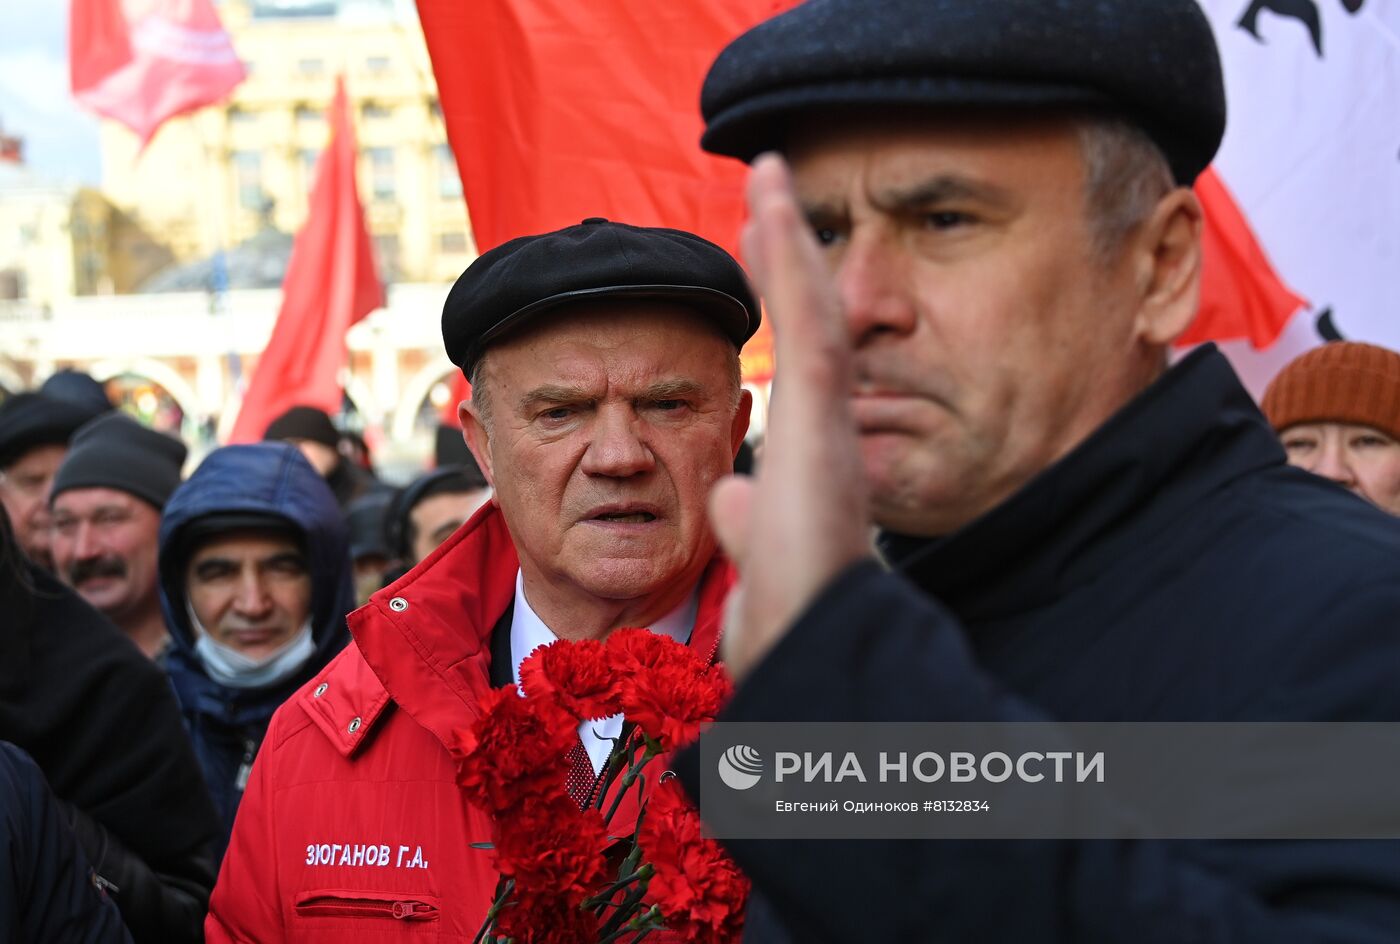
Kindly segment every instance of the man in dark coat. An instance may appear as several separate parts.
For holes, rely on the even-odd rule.
[[[27,556],[45,569],[53,570],[49,492],[53,479],[66,453],[68,440],[78,428],[99,414],[95,407],[28,391],[11,397],[0,406],[0,505],[8,514],[15,538]]]
[[[0,514],[0,739],[14,743],[35,758],[57,796],[87,858],[105,882],[136,942],[199,942],[201,923],[216,873],[211,847],[219,826],[166,677],[119,630],[50,575],[24,559],[10,534],[7,516]]]
[[[50,489],[53,531],[51,543],[57,576],[112,621],[148,656],[162,665],[169,638],[157,591],[157,549],[161,509],[179,483],[187,449],[181,441],[142,425],[126,414],[113,412],[89,422],[76,432]]]
[[[167,503],[160,527],[160,592],[173,642],[166,663],[209,787],[223,822],[217,850],[221,858],[253,763],[275,709],[297,688],[323,668],[349,639],[344,617],[353,606],[354,591],[345,524],[330,489],[296,448],[282,442],[220,448],[209,455]]]
[[[1289,467],[1269,427],[1220,353],[1207,345],[1168,370],[1167,349],[1195,315],[1201,275],[1201,208],[1188,186],[1213,157],[1224,127],[1224,92],[1209,25],[1193,0],[813,0],[742,35],[719,58],[705,83],[706,147],[754,161],[745,251],[775,324],[779,370],[765,451],[756,482],[728,480],[713,495],[716,529],[742,571],[725,653],[741,685],[720,721],[1397,721],[1400,716],[1400,530],[1392,519],[1334,485]],[[752,941],[1297,942],[1375,943],[1400,939],[1400,843],[1122,841],[729,842],[755,889],[747,936]],[[893,574],[872,560],[866,530],[873,519]]]
[[[10,743],[0,741],[0,939],[10,944],[130,944],[130,938],[113,903],[103,893],[42,773],[30,757]]]

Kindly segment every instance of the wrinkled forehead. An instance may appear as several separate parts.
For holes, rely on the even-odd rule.
[[[797,122],[790,130],[783,149],[799,190],[835,185],[854,174],[900,176],[963,172],[1030,180],[1057,176],[1067,186],[1083,175],[1083,153],[1080,131],[1089,115],[1061,110],[951,109],[914,109],[837,112],[829,120]]]
[[[486,380],[494,389],[518,393],[543,385],[584,388],[596,394],[603,388],[618,392],[640,389],[666,379],[684,379],[703,386],[724,384],[739,354],[730,340],[707,318],[683,304],[661,300],[601,299],[564,307],[528,327],[501,340],[485,352]]]

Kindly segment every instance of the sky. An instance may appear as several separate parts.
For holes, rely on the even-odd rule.
[[[67,65],[67,2],[6,2],[0,2],[0,125],[5,133],[25,138],[26,163],[41,175],[54,180],[98,185],[101,176],[97,119],[77,106],[70,95]]]

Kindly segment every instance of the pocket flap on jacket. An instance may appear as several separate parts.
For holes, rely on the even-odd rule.
[[[297,895],[295,906],[297,915],[309,917],[314,916],[384,918],[405,921],[436,920],[439,916],[439,901],[437,897],[409,892],[385,892],[356,889],[310,889]]]

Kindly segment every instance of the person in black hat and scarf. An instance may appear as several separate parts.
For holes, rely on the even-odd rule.
[[[1193,0],[813,0],[740,35],[715,61],[702,91],[706,149],[752,162],[745,254],[775,324],[777,374],[762,464],[754,481],[725,481],[711,498],[716,530],[741,570],[724,651],[740,683],[720,722],[1400,721],[1400,530],[1392,519],[1333,485],[1289,467],[1271,429],[1221,353],[1208,344],[1168,367],[1168,349],[1196,315],[1202,271],[1202,211],[1190,185],[1214,157],[1225,126],[1225,89],[1211,27]],[[1400,842],[1160,841],[1135,833],[1110,841],[767,841],[733,838],[725,842],[754,883],[747,941],[1216,942],[1382,943],[1400,936]],[[680,766],[692,793],[716,771],[690,754]],[[873,521],[891,573],[873,558],[867,537]]]
[[[149,657],[161,662],[169,637],[157,592],[157,550],[161,510],[179,483],[187,448],[178,440],[142,425],[125,414],[111,413],[87,423],[74,436],[51,489],[53,527],[52,550],[58,576],[117,625]]]

